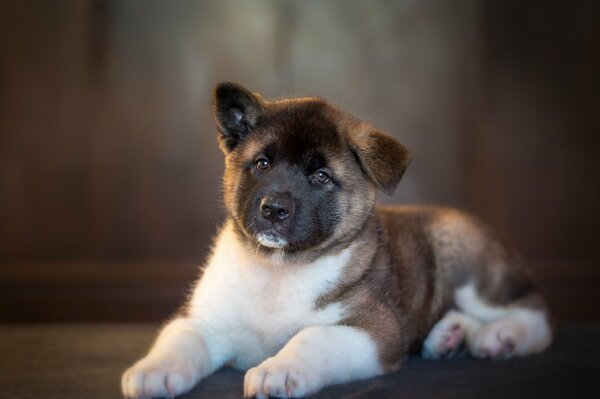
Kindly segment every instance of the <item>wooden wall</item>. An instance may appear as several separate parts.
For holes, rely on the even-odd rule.
[[[426,203],[456,206],[480,216],[514,242],[529,260],[560,319],[600,319],[597,288],[600,281],[599,208],[600,47],[599,8],[596,2],[526,4],[516,0],[334,1],[130,1],[100,0],[40,2],[0,2],[0,321],[158,321],[178,307],[208,250],[210,239],[222,217],[219,186],[222,164],[209,107],[211,88],[221,80],[237,81],[266,96],[320,95],[388,130],[412,150],[415,159],[395,196],[380,198],[387,203]]]

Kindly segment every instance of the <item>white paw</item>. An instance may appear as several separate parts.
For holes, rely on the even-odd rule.
[[[180,361],[176,359],[165,358],[155,359],[146,357],[140,360],[123,374],[121,383],[123,396],[127,398],[172,398],[191,389],[197,381],[198,375],[197,371],[190,362]]]
[[[474,319],[462,313],[452,310],[445,314],[443,318],[436,323],[428,335],[423,344],[422,353],[423,357],[430,358],[436,358],[451,357],[460,353],[463,349],[466,342],[470,340],[475,332],[481,327],[481,323]]]
[[[444,320],[446,323],[438,323],[432,330],[427,337],[423,345],[422,355],[427,358],[435,358],[451,357],[459,353],[463,346],[465,339],[465,332],[459,323],[454,323],[450,320]]]
[[[474,357],[490,359],[498,359],[509,358],[515,353],[515,349],[524,333],[521,325],[510,319],[503,319],[486,325],[479,330],[476,335],[473,343],[469,349]]]
[[[302,397],[314,392],[319,388],[317,380],[318,376],[292,359],[283,358],[281,356],[269,358],[259,365],[247,371],[244,382],[244,397],[255,397],[261,399],[271,397],[283,398]]]

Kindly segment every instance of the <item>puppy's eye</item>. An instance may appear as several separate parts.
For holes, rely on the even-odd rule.
[[[325,171],[319,170],[321,171],[317,171],[312,177],[312,180],[319,183],[324,184],[330,181],[330,177]]]
[[[270,164],[268,160],[265,158],[261,158],[256,161],[256,167],[261,170],[265,170],[269,168]]]

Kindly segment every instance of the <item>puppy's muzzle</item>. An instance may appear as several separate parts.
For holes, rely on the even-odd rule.
[[[294,207],[292,201],[281,195],[271,195],[263,198],[260,203],[260,213],[263,218],[273,223],[280,223],[291,217],[294,212]]]

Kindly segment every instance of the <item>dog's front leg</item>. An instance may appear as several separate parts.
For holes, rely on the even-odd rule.
[[[357,379],[372,377],[382,372],[378,357],[376,345],[368,333],[363,330],[349,326],[337,325],[333,326],[318,326],[306,328],[293,337],[275,356],[267,359],[259,365],[247,371],[244,383],[244,396],[249,397],[301,397],[315,392],[325,386]]]
[[[210,342],[210,338],[202,329],[197,321],[189,318],[178,318],[167,324],[160,334],[148,354],[125,372],[122,377],[122,393],[127,398],[139,398],[172,397],[188,391],[201,379],[223,365],[223,354],[214,350],[215,344]]]

